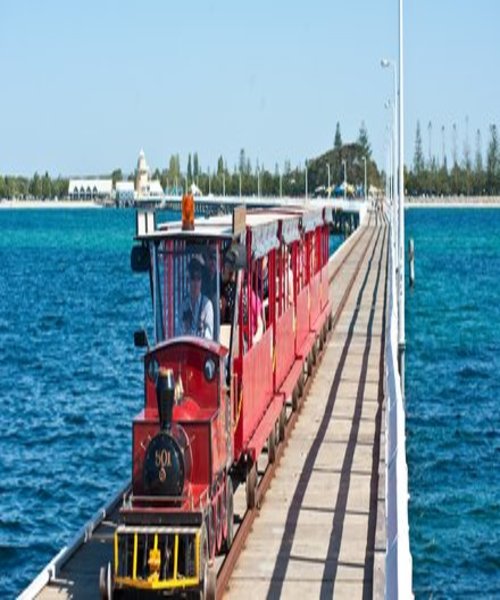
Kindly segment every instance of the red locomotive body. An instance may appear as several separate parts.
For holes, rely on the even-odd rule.
[[[283,434],[288,400],[295,410],[303,385],[304,372],[316,358],[317,347],[323,343],[331,321],[327,272],[330,210],[283,209],[247,212],[238,230],[227,217],[208,219],[184,229],[177,223],[156,224],[154,213],[138,212],[138,243],[132,251],[132,269],[150,272],[155,344],[149,348],[145,331],[135,333],[136,345],[148,346],[144,359],[145,405],[133,422],[132,490],[121,511],[121,521],[115,533],[114,564],[101,572],[101,588],[104,593],[148,592],[168,594],[198,590],[203,597],[214,595],[214,556],[230,547],[233,537],[233,485],[245,481],[248,507],[255,506],[258,457],[267,446],[269,462],[274,460],[275,448]]]

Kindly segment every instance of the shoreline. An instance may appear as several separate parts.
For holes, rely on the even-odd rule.
[[[500,196],[460,196],[434,197],[405,197],[405,208],[488,208],[500,208]]]
[[[500,208],[500,197],[474,197],[459,199],[455,197],[448,199],[415,199],[405,197],[405,209],[410,208],[435,208],[439,209],[446,208]],[[110,205],[105,205],[92,201],[60,200],[26,200],[10,200],[0,199],[0,210],[5,209],[72,209],[100,209],[106,207],[115,207]]]
[[[479,209],[488,208],[500,208],[500,201],[490,202],[491,203],[483,202],[425,202],[408,202],[405,198],[405,209],[409,209],[414,208],[418,209],[423,208],[430,208],[443,209],[447,208],[468,209],[475,208]]]
[[[70,209],[86,209],[103,208],[102,204],[99,204],[92,201],[76,201],[64,200],[58,201],[50,200],[44,201],[36,200],[22,201],[0,200],[0,209]]]

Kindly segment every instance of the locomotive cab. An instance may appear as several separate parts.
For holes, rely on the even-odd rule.
[[[231,275],[232,285],[228,285],[224,266],[225,257],[230,255],[234,239],[230,224],[223,219],[219,227],[184,230],[173,224],[158,227],[145,216],[146,230],[137,233],[141,244],[132,251],[131,263],[134,270],[149,272],[153,313],[153,342],[144,356],[144,408],[133,421],[132,465],[132,492],[121,510],[121,522],[116,531],[113,577],[115,588],[167,593],[206,587],[209,566],[225,541],[228,547],[232,534],[232,483],[228,474],[233,459],[230,381],[232,345],[239,341],[234,329],[238,273],[235,268]],[[227,514],[227,522],[219,530],[216,526],[220,514]],[[143,345],[147,338],[141,333],[135,337]]]

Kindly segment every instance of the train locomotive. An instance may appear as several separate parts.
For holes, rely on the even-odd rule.
[[[100,570],[100,588],[103,598],[190,595],[203,598],[215,598],[215,557],[231,548],[234,534],[233,496],[236,485],[245,485],[247,506],[252,509],[257,501],[257,460],[264,451],[271,463],[275,458],[277,445],[284,437],[287,403],[297,410],[306,374],[310,370],[332,324],[328,277],[329,225],[332,220],[331,208],[235,209],[236,214],[194,221],[193,199],[183,198],[183,222],[159,224],[155,211],[138,210],[136,240],[131,256],[132,270],[149,274],[153,313],[154,344],[149,344],[145,330],[134,333],[135,346],[147,348],[144,357],[144,407],[132,423],[132,486],[123,503],[114,538],[112,562]]]

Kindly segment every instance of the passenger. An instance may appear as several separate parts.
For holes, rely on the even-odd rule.
[[[263,308],[261,300],[251,287],[250,300],[250,304],[252,327],[252,345],[256,344],[261,338],[263,334],[264,328],[262,316]],[[248,286],[246,280],[243,285],[242,296],[243,322],[246,326],[248,322]]]
[[[201,337],[208,339],[213,339],[214,327],[214,314],[212,302],[205,295],[201,293],[202,273],[203,269],[202,264],[197,258],[192,258],[188,266],[189,276],[189,294],[184,300],[181,307],[182,321],[182,333],[185,335],[191,335]]]
[[[202,294],[204,294],[214,303],[217,296],[217,254],[215,248],[210,248],[207,257],[207,268],[203,278]]]
[[[225,259],[222,275],[220,309],[221,307],[221,324],[231,324],[233,319],[236,288],[236,282],[234,256],[230,254],[228,254]]]

